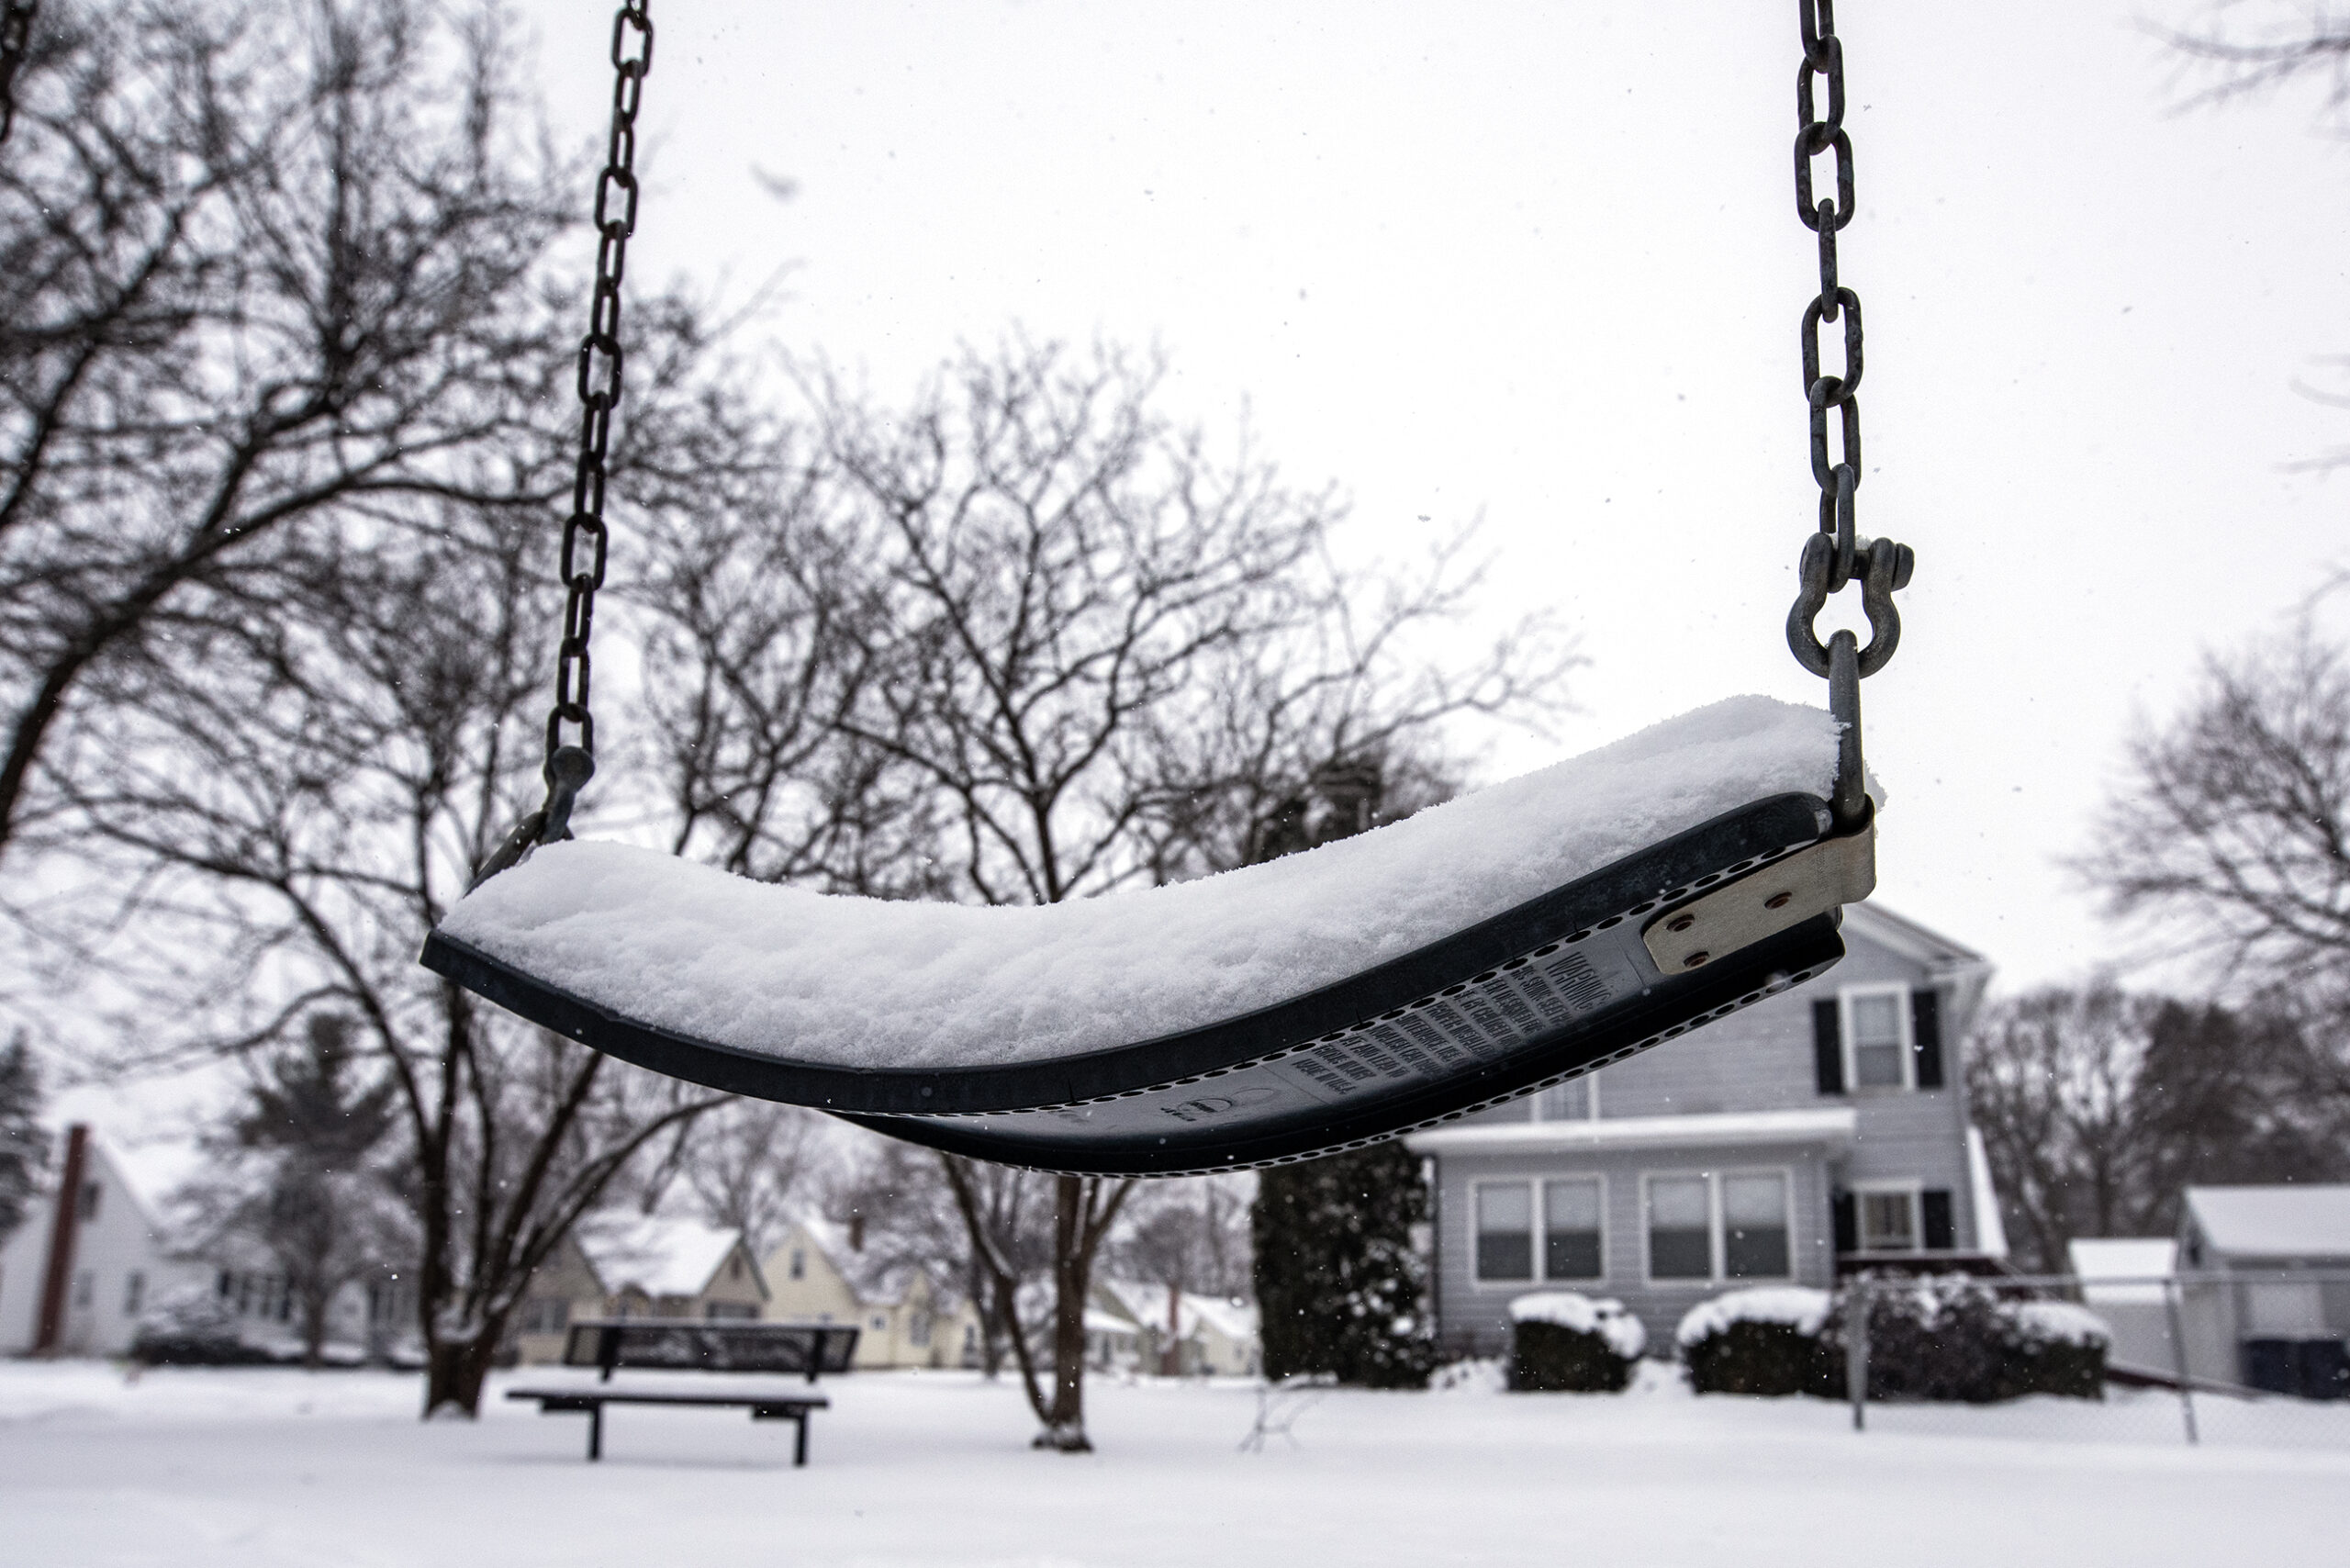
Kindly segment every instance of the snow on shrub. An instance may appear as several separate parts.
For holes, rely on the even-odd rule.
[[[1647,1347],[1644,1326],[1616,1299],[1595,1300],[1574,1292],[1547,1292],[1520,1296],[1510,1303],[1514,1343],[1507,1375],[1511,1390],[1528,1392],[1618,1392],[1628,1384],[1632,1368]]]
[[[1831,1310],[1832,1298],[1828,1292],[1802,1287],[1757,1287],[1732,1292],[1693,1307],[1682,1319],[1676,1333],[1677,1342],[1685,1349],[1726,1329],[1739,1321],[1785,1325],[1802,1336],[1816,1336]]]
[[[226,1303],[218,1299],[209,1284],[189,1283],[163,1294],[140,1320],[130,1354],[136,1361],[148,1365],[235,1365],[263,1364],[277,1360],[267,1350],[246,1343],[240,1334],[238,1319]]]
[[[1745,1290],[1702,1304],[1685,1316],[1675,1336],[1695,1392],[1777,1395],[1803,1393],[1841,1399],[1848,1395],[1847,1327],[1863,1287],[1867,1297],[1868,1398],[1986,1403],[2036,1394],[2100,1398],[2108,1330],[2094,1315],[2069,1304],[2009,1300],[1978,1279],[1951,1276],[1867,1280],[1836,1294],[1791,1288]]]
[[[1768,1396],[1829,1392],[1830,1370],[1820,1336],[1834,1304],[1827,1292],[1799,1287],[1760,1287],[1736,1291],[1693,1307],[1682,1319],[1675,1335],[1695,1391]]]
[[[2033,1340],[2086,1347],[2090,1345],[2110,1347],[2112,1332],[2103,1319],[2085,1307],[2063,1302],[2027,1302],[2016,1304],[2014,1310],[2020,1327]]]

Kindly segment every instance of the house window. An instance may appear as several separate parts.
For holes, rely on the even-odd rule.
[[[712,1302],[705,1304],[705,1321],[756,1321],[759,1310],[755,1304]]]
[[[1782,1280],[1793,1277],[1788,1178],[1783,1170],[1654,1176],[1646,1179],[1650,1278],[1656,1281]]]
[[[1550,1280],[1596,1280],[1603,1276],[1601,1186],[1595,1178],[1547,1181],[1543,1185],[1544,1245],[1544,1276]]]
[[[1650,1276],[1661,1280],[1709,1280],[1713,1272],[1708,1177],[1652,1177],[1648,1183],[1648,1210]]]
[[[1861,1190],[1856,1194],[1859,1247],[1865,1251],[1916,1251],[1920,1244],[1918,1192],[1913,1189]]]
[[[1857,1089],[1902,1089],[1910,1087],[1910,1044],[1908,1036],[1908,991],[1905,987],[1893,986],[1843,991],[1846,1081]]]
[[[535,1334],[560,1334],[567,1329],[569,1316],[569,1303],[565,1299],[539,1297],[525,1299],[520,1332]]]
[[[1476,1225],[1475,1268],[1478,1280],[1493,1282],[1529,1282],[1533,1276],[1532,1188],[1528,1182],[1482,1182],[1473,1189]]]
[[[1587,1075],[1543,1091],[1536,1096],[1533,1119],[1541,1122],[1589,1120],[1596,1116],[1598,1110],[1597,1082],[1595,1077]]]
[[[1724,1273],[1729,1279],[1785,1279],[1792,1273],[1787,1206],[1787,1182],[1782,1173],[1728,1175],[1721,1180]]]
[[[101,1184],[95,1181],[85,1182],[81,1190],[78,1205],[79,1218],[84,1222],[94,1221],[98,1217],[103,1192]]]
[[[806,1257],[804,1249],[794,1249],[790,1255],[789,1266],[789,1277],[795,1281],[804,1279]]]
[[[142,1310],[145,1282],[143,1271],[133,1271],[126,1277],[123,1306],[122,1310],[125,1316],[135,1316]]]

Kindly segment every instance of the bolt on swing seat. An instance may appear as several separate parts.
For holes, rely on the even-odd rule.
[[[1715,704],[1577,758],[1315,850],[1192,882],[1037,908],[979,908],[846,898],[759,883],[625,845],[567,842],[572,801],[593,771],[588,638],[604,561],[604,447],[620,391],[620,275],[636,210],[633,122],[653,47],[647,0],[624,0],[615,19],[613,131],[597,196],[598,277],[578,371],[583,423],[573,511],[565,527],[562,576],[569,594],[548,729],[547,804],[523,820],[424,947],[428,968],[523,1017],[619,1058],[721,1090],[818,1108],[901,1138],[964,1155],[1068,1173],[1170,1175],[1275,1164],[1371,1143],[1595,1070],[1820,974],[1841,958],[1839,910],[1874,890],[1874,807],[1865,790],[1858,683],[1885,666],[1900,636],[1893,598],[1913,568],[1906,546],[1858,538],[1860,304],[1836,274],[1835,238],[1854,210],[1841,68],[1830,0],[1803,0],[1796,168],[1798,212],[1819,239],[1821,291],[1806,310],[1802,345],[1820,527],[1805,541],[1787,640],[1799,663],[1830,682],[1830,712],[1749,697]],[[1860,582],[1872,639],[1812,630],[1830,594]],[[1842,320],[1845,375],[1820,374],[1819,324]],[[1834,154],[1836,196],[1813,200],[1811,159]],[[1823,118],[1812,78],[1830,82]],[[1829,410],[1842,436],[1831,459]]]

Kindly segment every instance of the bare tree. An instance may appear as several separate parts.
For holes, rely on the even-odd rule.
[[[741,1231],[754,1256],[762,1258],[781,1236],[794,1208],[804,1203],[811,1171],[825,1139],[817,1114],[799,1107],[736,1100],[679,1128],[680,1172],[699,1210],[715,1225]]]
[[[2320,994],[2334,1004],[2350,1002],[2350,669],[2306,626],[2231,657],[2209,657],[2199,687],[2165,723],[2143,729],[2131,745],[2126,775],[2108,801],[2088,851],[2073,862],[2075,870],[2103,895],[2113,916],[2153,920],[2215,953],[2238,987]]]
[[[453,27],[416,0],[96,5],[59,0],[42,9],[40,58],[18,79],[17,129],[0,174],[0,846],[60,806],[42,782],[103,776],[114,758],[76,728],[76,715],[134,699],[156,663],[228,656],[219,627],[265,618],[290,589],[289,566],[315,532],[364,513],[380,531],[429,525],[439,503],[535,504],[556,493],[559,429],[543,414],[569,365],[543,264],[574,185],[517,113],[511,48],[493,8],[464,14]]]
[[[2308,1092],[2306,1072],[2313,1058],[2295,1021],[2270,1012],[2247,1012],[2100,988],[2051,988],[1998,1002],[1986,1011],[1967,1048],[1967,1090],[1971,1119],[1983,1133],[2006,1224],[2034,1268],[2053,1273],[2068,1269],[2067,1244],[2076,1237],[2167,1235],[2177,1230],[2181,1193],[2188,1184],[2326,1181],[2350,1171],[2342,1110]]]
[[[393,1089],[408,1146],[402,1189],[418,1229],[420,1325],[429,1357],[426,1406],[471,1412],[528,1278],[620,1171],[664,1132],[719,1103],[720,1098],[625,1067],[496,1012],[415,965],[417,947],[527,797],[535,760],[549,532],[452,510],[439,540],[391,554],[340,548],[307,562],[272,624],[238,657],[214,661],[111,717],[118,766],[72,791],[73,856],[99,873],[84,897],[93,933],[82,939],[121,983],[138,986],[136,1018],[151,1025],[168,997],[180,1038],[205,1050],[241,1049],[320,1007],[348,1013]],[[140,933],[139,946],[106,946],[112,932]]]
[[[1228,459],[1152,409],[1159,371],[1102,347],[1088,354],[1022,345],[990,355],[968,351],[905,409],[884,409],[821,375],[809,379],[820,439],[805,451],[780,441],[759,485],[654,510],[685,544],[648,592],[665,787],[677,804],[679,847],[745,871],[848,890],[1012,905],[1054,902],[1235,867],[1309,782],[1367,767],[1404,795],[1443,793],[1441,725],[1462,713],[1540,712],[1574,657],[1544,622],[1509,629],[1460,662],[1416,660],[1406,644],[1460,615],[1476,581],[1454,541],[1408,577],[1356,577],[1333,565],[1326,538],[1341,510],[1330,496],[1294,493],[1244,448]],[[1018,1247],[1042,1196],[1030,1181],[950,1159],[941,1165],[964,1221],[981,1316],[1020,1362],[1046,1448],[1083,1450],[1083,1313],[1093,1261],[1115,1224],[1130,1185],[1080,1177],[1051,1182],[1050,1330],[1032,1335],[1021,1319],[1035,1282]]]

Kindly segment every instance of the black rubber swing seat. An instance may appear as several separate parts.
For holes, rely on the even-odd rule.
[[[755,883],[621,845],[550,845],[469,894],[425,946],[428,967],[525,1018],[637,1065],[726,1091],[820,1108],[912,1141],[991,1160],[1065,1172],[1164,1175],[1275,1164],[1372,1142],[1591,1071],[1812,978],[1843,956],[1836,912],[1873,888],[1873,828],[1835,833],[1826,798],[1836,768],[1837,726],[1824,712],[1750,698],[1718,704],[1573,761],[1306,854],[1194,882],[1039,909],[989,909],[836,898]]]

